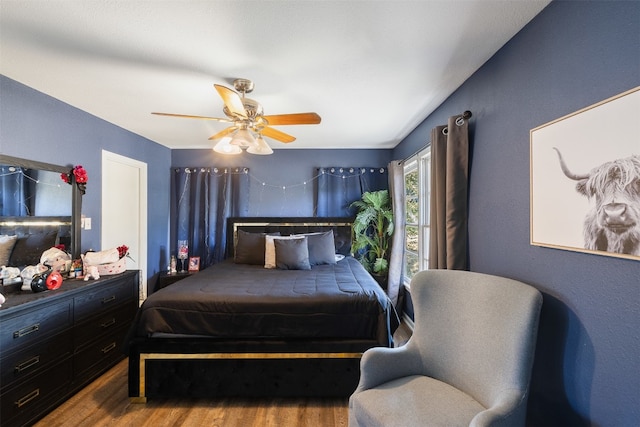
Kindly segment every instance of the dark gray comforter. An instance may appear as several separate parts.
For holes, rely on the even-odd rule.
[[[132,332],[139,337],[182,335],[228,338],[263,338],[274,337],[286,339],[387,339],[391,305],[385,293],[358,261],[350,256],[332,265],[316,265],[310,270],[291,270],[265,269],[261,266],[237,264],[230,260],[214,265],[153,294],[146,300],[140,309]]]

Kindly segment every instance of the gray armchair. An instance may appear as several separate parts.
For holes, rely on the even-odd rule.
[[[396,426],[400,427],[421,426],[524,426],[529,385],[533,361],[542,296],[535,288],[515,280],[473,272],[444,270],[431,270],[418,273],[411,282],[411,293],[415,310],[415,325],[413,333],[406,345],[398,348],[374,348],[365,352],[361,361],[361,376],[359,384],[349,401],[349,427]]]

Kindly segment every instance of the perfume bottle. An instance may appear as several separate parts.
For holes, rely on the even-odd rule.
[[[171,255],[170,262],[170,273],[173,274],[177,272],[177,260],[175,255]]]

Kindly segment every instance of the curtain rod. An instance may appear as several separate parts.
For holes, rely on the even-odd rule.
[[[464,120],[467,120],[472,117],[472,112],[468,110],[466,110],[460,115],[456,118],[456,123],[459,127],[460,126],[464,123]],[[411,158],[427,147],[426,144],[425,146],[416,151],[402,160],[401,163],[403,163],[410,158]],[[443,131],[444,133],[444,128]]]

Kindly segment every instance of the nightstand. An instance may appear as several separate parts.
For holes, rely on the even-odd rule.
[[[169,273],[165,271],[159,274],[156,290],[161,289],[170,285],[191,275],[195,272],[183,272]]]

